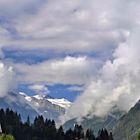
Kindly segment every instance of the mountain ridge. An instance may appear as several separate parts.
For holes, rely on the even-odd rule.
[[[140,129],[140,118],[139,120],[140,116],[140,101],[138,101],[124,116],[120,118],[113,130],[114,140],[128,140],[128,139],[132,140],[136,140],[136,138]]]
[[[82,125],[85,130],[89,128],[93,130],[95,132],[93,133],[97,135],[99,130],[103,129],[101,128],[105,128],[109,131],[112,130],[112,129],[120,118],[127,112],[125,112],[120,110],[116,107],[113,107],[112,110],[112,112],[111,112],[107,115],[104,117],[94,116],[96,115],[92,116],[89,116],[91,117],[87,116],[80,119],[82,120],[80,122],[79,119],[75,118],[66,122],[65,122],[63,126],[65,130],[70,129],[68,128],[73,128],[74,124],[78,124]]]
[[[60,101],[59,104],[55,103],[55,104],[49,101],[49,99],[53,101],[55,101],[56,100],[57,102],[62,100],[64,99],[57,99],[51,97],[51,96],[44,94],[37,95],[33,96],[28,96],[26,93],[22,92],[8,92],[10,93],[6,96],[2,98],[0,98],[0,108],[5,108],[3,109],[9,108],[14,110],[21,114],[23,120],[25,121],[29,115],[31,120],[34,120],[35,117],[39,115],[43,115],[44,118],[53,119],[57,122],[58,120],[59,122],[59,116],[63,115],[68,107],[70,106],[71,102],[70,102],[67,100],[65,100],[65,103],[66,107],[63,103],[62,106]],[[62,107],[63,105],[64,107]]]

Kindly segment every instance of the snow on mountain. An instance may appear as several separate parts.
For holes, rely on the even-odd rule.
[[[61,99],[46,99],[53,104],[60,106],[66,109],[68,109],[71,105],[72,103],[69,101],[63,98]]]
[[[20,95],[27,96],[24,92],[19,92]]]
[[[72,103],[66,99],[62,98],[63,99],[55,99],[48,95],[44,94],[41,94],[33,96],[35,98],[39,100],[44,100],[44,99],[49,101],[50,102],[55,105],[57,105],[65,109],[68,109],[71,105]],[[30,101],[30,97],[26,97],[28,101],[29,99]]]
[[[39,94],[39,95],[32,96],[39,100],[41,100],[46,99],[47,95],[43,94]]]
[[[30,96],[28,96],[23,92],[19,92],[20,95],[24,96],[24,97],[27,101],[31,102],[31,100],[32,100]]]
[[[6,97],[0,98],[0,108],[5,108],[3,109],[9,108],[21,114],[23,120],[26,121],[27,117],[30,116],[30,119],[33,121],[35,117],[39,115],[43,115],[45,117],[43,118],[53,119],[57,122],[59,122],[59,118],[60,116],[65,114],[67,108],[70,107],[71,104],[72,103],[65,99],[55,99],[46,94],[41,94],[33,96],[29,96],[25,94],[27,93],[22,92],[16,93],[18,92],[10,92]]]
[[[22,93],[20,94],[14,92],[10,92],[7,96],[0,98],[0,108],[6,109],[7,108],[11,109],[21,114],[21,117],[23,121],[26,121],[28,116],[30,116],[30,120],[31,118],[32,122],[35,117],[36,116],[40,114],[37,111],[31,107],[25,99],[24,97],[26,96]]]
[[[33,109],[41,115],[42,115],[46,118],[53,119],[56,121],[58,121],[59,116],[64,115],[67,108],[68,109],[72,103],[65,99],[55,99],[50,96],[46,94],[41,94],[33,96],[29,96],[22,92],[19,93]]]

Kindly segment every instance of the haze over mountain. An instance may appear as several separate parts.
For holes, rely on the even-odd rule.
[[[81,118],[80,120],[77,118],[67,121],[64,125],[64,127],[66,130],[70,128],[73,128],[76,123],[81,124],[85,130],[88,128],[92,129],[97,136],[98,132],[101,128],[105,128],[109,131],[113,131],[114,140],[136,140],[138,136],[140,128],[140,101],[139,101],[127,112],[123,112],[118,110],[118,108],[116,111],[116,107],[111,110],[115,112],[113,112],[108,115],[107,116],[103,118],[95,116],[91,117],[88,116],[86,117]]]
[[[98,135],[99,130],[103,129],[101,128],[105,128],[109,131],[113,131],[112,130],[116,125],[122,116],[126,114],[126,112],[119,110],[118,107],[114,106],[111,111],[110,113],[103,117],[95,116],[95,115],[91,117],[91,115],[90,114],[84,117],[80,118],[76,118],[69,120],[66,122],[65,122],[63,126],[65,130],[68,130],[69,128],[73,129],[76,123],[77,124],[82,125],[84,129],[84,130],[89,129],[93,130],[95,135]]]

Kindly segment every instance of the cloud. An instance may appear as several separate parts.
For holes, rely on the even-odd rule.
[[[0,3],[0,16],[5,18],[9,18],[11,19],[25,14],[26,13],[32,13],[36,8],[37,10],[37,5],[38,7],[40,3],[41,5],[41,0],[23,0],[25,1],[19,0],[1,0]]]
[[[29,84],[38,82],[41,83],[45,82],[49,84],[59,84],[57,83],[64,84],[82,84],[91,81],[89,80],[93,78],[93,73],[96,73],[97,69],[97,66],[95,66],[100,64],[96,62],[97,61],[86,57],[74,57],[68,56],[63,59],[55,60],[50,60],[37,64],[32,65],[22,64],[14,64],[13,66],[19,74],[19,76],[18,78],[20,82],[25,82],[29,83]]]
[[[118,44],[126,40],[127,34],[128,27],[133,25],[127,23],[125,29],[123,24],[124,20],[117,18],[121,18],[120,14],[124,14],[124,10],[127,12],[127,4],[125,9],[120,8],[120,12],[116,11],[119,6],[120,6],[116,0],[113,1],[109,0],[107,4],[103,6],[101,1],[93,0],[95,1],[87,0],[86,4],[83,0],[73,0],[69,1],[61,0],[59,2],[56,0],[47,0],[49,1],[44,1],[42,5],[41,4],[34,14],[25,13],[16,18],[11,19],[12,25],[15,29],[20,37],[19,39],[8,39],[3,42],[3,46],[14,48],[21,50],[40,50],[45,51],[52,50],[56,52],[61,52],[66,53],[70,52],[74,53],[77,52],[81,53],[94,52],[98,51],[101,52],[103,51],[110,52],[116,48]],[[26,5],[28,2],[28,6],[32,2],[34,1],[30,0],[29,2],[25,1],[26,2],[17,2],[16,6],[18,7],[18,3],[21,3],[21,5]],[[125,21],[126,22],[129,20],[127,18]],[[117,22],[120,21],[120,23]]]
[[[17,83],[16,82],[16,77],[14,72],[12,68],[13,67],[8,67],[1,62],[0,63],[0,86],[1,84],[0,89],[0,97],[2,97],[8,94],[8,92],[14,89],[15,88]]]
[[[0,86],[1,84],[0,89],[0,98],[5,96],[9,94],[9,92],[15,89],[17,85],[16,73],[15,72],[13,69],[14,68],[8,65],[3,62],[4,59],[4,55],[2,50],[2,46],[0,46]],[[8,33],[6,31],[0,28],[0,35],[3,34],[4,36]],[[6,38],[1,38],[1,40],[5,39]]]
[[[17,72],[19,82],[31,84],[45,83],[54,84],[73,84],[84,85],[85,89],[82,95],[78,97],[72,107],[67,111],[66,118],[67,119],[84,116],[88,114],[101,116],[105,115],[109,112],[113,105],[117,105],[121,110],[128,110],[139,98],[139,85],[140,81],[139,74],[140,68],[139,59],[139,40],[140,32],[139,28],[140,24],[140,0],[87,0],[85,4],[85,0],[73,0],[69,1],[63,0],[47,0],[34,11],[31,7],[33,5],[37,5],[38,1],[22,1],[12,0],[11,4],[7,1],[1,1],[0,12],[6,16],[4,17],[10,16],[9,20],[10,26],[16,30],[18,37],[16,38],[11,37],[10,31],[2,27],[0,34],[0,42],[1,48],[8,48],[23,51],[41,52],[41,51],[47,55],[51,52],[60,53],[60,51],[63,55],[55,59],[51,59],[35,64],[30,65],[26,64],[13,64],[13,66]],[[95,55],[100,54],[105,54],[104,60]],[[71,56],[67,56],[69,53],[74,55]],[[18,16],[14,15],[19,12]],[[6,6],[10,6],[12,8],[5,7]],[[2,10],[6,8],[6,12]],[[82,107],[82,111],[78,109]],[[27,9],[28,12],[23,12]],[[79,54],[76,56],[73,54]]]
[[[48,94],[50,92],[46,86],[42,84],[35,84],[28,87],[33,90],[38,94],[41,93],[45,94],[43,93],[46,93]]]
[[[64,118],[63,119],[69,120],[69,119],[77,117],[81,117],[91,114],[89,115],[105,116],[111,111],[112,107],[117,105],[120,110],[123,110],[128,111],[140,98],[140,85],[139,87],[140,79],[140,58],[139,53],[140,49],[139,45],[140,43],[139,38],[140,32],[140,28],[135,28],[131,33],[131,34],[126,42],[119,45],[117,49],[115,51],[113,55],[114,58],[113,61],[109,60],[105,63],[100,72],[100,76],[95,80],[92,81],[83,93],[82,95],[77,98],[75,102],[72,106],[67,112]],[[79,108],[83,108],[80,111]]]
[[[77,86],[75,85],[70,87],[67,89],[70,91],[80,92],[83,92],[85,88],[84,86]]]

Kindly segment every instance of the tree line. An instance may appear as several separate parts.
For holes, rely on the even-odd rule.
[[[56,128],[55,122],[54,120],[46,119],[44,120],[43,116],[38,116],[35,118],[33,123],[30,122],[30,118],[28,117],[26,122],[22,122],[20,114],[9,109],[3,110],[5,109],[0,109],[0,122],[3,134],[10,134],[14,136],[15,140],[113,140],[113,138],[112,133],[108,133],[106,129],[103,129],[99,131],[98,136],[95,136],[92,130],[88,129],[85,132],[81,125],[76,124],[73,129],[70,129],[66,131],[64,131],[62,126],[61,126],[58,128]]]

